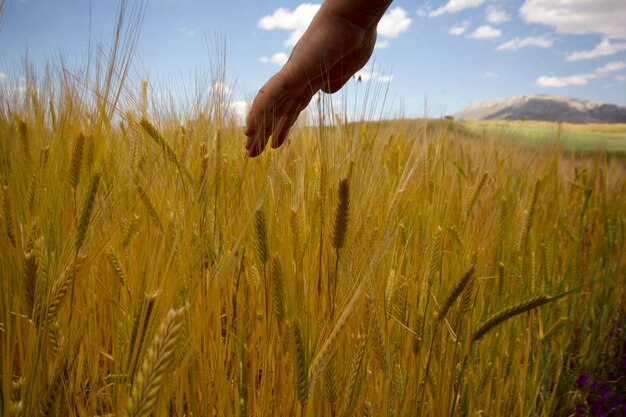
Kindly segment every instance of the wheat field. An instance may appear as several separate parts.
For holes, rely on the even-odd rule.
[[[184,111],[151,99],[147,83],[112,106],[110,92],[86,88],[60,72],[39,80],[31,76],[23,94],[5,92],[0,103],[0,179],[2,183],[0,238],[0,414],[10,416],[514,416],[591,415],[593,406],[625,411],[623,375],[626,305],[626,167],[623,159],[611,154],[562,153],[557,134],[547,149],[527,148],[488,136],[472,136],[448,121],[342,123],[320,102],[316,126],[299,125],[286,146],[251,160],[244,157],[242,128],[227,110],[227,100],[219,91]],[[612,390],[612,399],[602,402],[584,378],[592,378]]]

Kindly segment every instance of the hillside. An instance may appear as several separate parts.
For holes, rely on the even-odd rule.
[[[479,101],[471,104],[453,115],[456,119],[467,120],[524,120],[557,121],[573,123],[626,123],[626,107],[612,104],[546,95],[526,95],[524,96]]]

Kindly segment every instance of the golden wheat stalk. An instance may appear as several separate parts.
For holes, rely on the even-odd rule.
[[[125,229],[123,241],[123,247],[126,248],[129,246],[131,240],[135,233],[137,229],[138,224],[139,216],[135,214],[133,214],[128,221]]]
[[[99,174],[95,174],[92,179],[91,185],[83,203],[82,209],[81,210],[75,244],[76,250],[78,253],[84,242],[91,217],[95,200],[99,185],[100,179]]]
[[[430,288],[434,280],[436,274],[439,270],[441,262],[441,240],[442,230],[441,226],[438,226],[433,243],[431,251],[431,260],[429,266],[428,277],[427,281]]]
[[[346,239],[349,221],[350,199],[350,186],[347,178],[340,181],[338,192],[338,196],[339,200],[336,208],[334,226],[332,240],[332,245],[338,250],[344,246]]]
[[[570,320],[566,317],[562,317],[550,328],[548,329],[544,335],[540,338],[540,342],[545,342],[549,340],[555,335],[563,329],[568,322]]]
[[[525,240],[527,240],[529,232],[533,224],[534,216],[536,209],[539,194],[542,181],[540,177],[536,182],[535,185],[528,214],[528,220],[526,224]]]
[[[50,150],[50,144],[46,146],[41,148],[40,153],[39,160],[39,164],[41,169],[42,169],[46,167],[49,156]]]
[[[379,365],[381,369],[386,375],[388,371],[387,352],[387,346],[380,321],[374,316],[373,323],[371,324],[372,328],[371,340],[374,350],[375,356]]]
[[[27,202],[28,211],[31,213],[33,211],[37,197],[37,182],[38,176],[36,171],[33,171],[29,184]]]
[[[264,210],[260,209],[255,212],[255,238],[257,249],[257,255],[260,262],[264,265],[268,262],[269,258],[269,254],[268,233],[267,224],[265,215]]]
[[[46,310],[45,318],[47,323],[53,323],[60,306],[64,300],[71,285],[80,267],[81,258],[77,258],[70,265],[67,270],[64,277],[60,281],[56,282],[52,288],[49,302]]]
[[[475,260],[471,266],[469,270],[458,280],[453,288],[445,299],[440,310],[438,314],[437,319],[439,321],[443,320],[455,301],[461,294],[474,278],[475,264]]]
[[[336,352],[332,353],[327,362],[324,371],[322,389],[322,394],[324,399],[332,405],[333,409],[339,397],[338,379],[336,367]]]
[[[36,248],[24,254],[24,276],[22,288],[26,311],[27,315],[32,318],[34,309],[37,284],[37,280],[38,260],[39,258],[35,252]]]
[[[51,124],[53,128],[56,126],[57,122],[57,116],[55,110],[54,102],[51,96],[49,99],[49,111],[51,120]]]
[[[51,300],[48,306],[46,316],[46,323],[52,323],[58,312],[59,308],[67,293],[73,279],[73,274],[69,273],[71,274],[67,274],[65,278],[53,287]]]
[[[23,155],[27,161],[30,157],[30,143],[28,127],[24,121],[18,117],[16,117],[17,126],[19,134],[20,142],[22,149]]]
[[[141,354],[143,345],[143,341],[147,332],[156,299],[159,293],[157,290],[153,292],[144,294],[144,296],[135,314],[133,322],[133,326],[128,353],[128,369],[131,376],[133,375]]]
[[[126,281],[127,283],[126,275],[124,271],[120,261],[115,252],[113,248],[109,248],[107,252],[107,258],[110,265],[113,270],[120,281],[122,287],[126,287]]]
[[[8,186],[3,186],[3,209],[5,222],[6,232],[9,241],[13,247],[16,247],[16,240],[14,228],[13,223],[13,212],[11,198],[9,192]]]
[[[271,268],[272,286],[272,297],[274,314],[279,322],[284,318],[286,310],[285,303],[285,292],[282,269],[278,257],[274,256],[273,255]]]
[[[373,407],[371,401],[367,400],[365,400],[363,406],[363,416],[366,417],[373,417],[374,415]]]
[[[149,197],[147,193],[141,185],[137,184],[136,189],[140,198],[150,217],[155,225],[159,230],[163,230],[163,225],[160,217],[154,205]]]
[[[175,361],[176,346],[184,323],[184,308],[177,310],[171,309],[163,321],[145,358],[138,374],[134,379],[131,397],[129,398],[126,416],[131,417],[142,417],[151,415],[164,381]]]
[[[158,130],[146,119],[142,118],[140,124],[146,134],[156,142],[163,150],[167,158],[179,168],[178,158],[173,150]]]
[[[461,308],[462,313],[464,314],[470,311],[472,307],[473,298],[474,294],[474,289],[476,280],[475,277],[472,277],[467,284],[463,293]]]
[[[300,323],[296,322],[293,326],[293,333],[294,349],[296,370],[295,370],[297,394],[298,394],[298,400],[302,406],[307,402],[309,395],[308,375],[306,369],[306,359],[305,348]]]
[[[504,309],[491,316],[479,325],[472,335],[472,343],[478,341],[494,328],[505,321],[515,316],[555,301],[561,297],[551,297],[546,295],[542,295],[527,300],[520,303]]]
[[[353,357],[351,369],[348,378],[348,382],[345,391],[345,396],[344,403],[347,416],[352,413],[361,391],[361,386],[357,383],[365,371],[366,362],[367,340],[368,338],[366,334],[359,334],[356,341],[354,357]]]
[[[524,211],[524,215],[516,244],[516,249],[519,251],[524,251],[526,248],[529,234],[533,224],[536,207],[541,184],[541,179],[538,179],[535,184],[529,208]]]
[[[80,179],[81,168],[82,164],[85,137],[81,132],[76,139],[76,142],[72,154],[70,168],[70,184],[73,190],[77,189]]]
[[[362,283],[354,293],[351,300],[344,310],[342,314],[336,322],[332,330],[311,362],[308,373],[309,377],[309,391],[312,391],[314,386],[328,359],[334,348],[336,342],[339,336],[346,324],[348,318],[352,312],[355,304],[361,293],[364,283]]]
[[[488,172],[485,172],[482,177],[475,191],[472,196],[468,207],[467,214],[469,216],[473,210],[473,209],[484,186],[487,178],[489,174]]]
[[[62,378],[66,368],[63,365],[62,369],[54,369],[52,379],[49,381],[39,404],[39,415],[45,417],[52,416],[56,416],[56,410],[55,403],[57,402],[59,393],[62,385]]]

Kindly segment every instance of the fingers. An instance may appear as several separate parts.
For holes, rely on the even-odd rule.
[[[266,92],[271,83],[269,82],[260,89],[252,104],[246,120],[246,124],[244,134],[249,137],[254,136],[257,131],[258,125],[264,121],[264,114],[267,110],[265,109],[271,109],[275,104],[275,99]]]
[[[289,105],[280,116],[272,135],[272,141],[271,146],[275,149],[281,146],[285,141],[291,128],[295,122],[300,112],[301,104],[300,100],[292,100]]]
[[[256,119],[254,134],[247,139],[246,148],[250,157],[255,157],[261,154],[265,148],[270,137],[276,138],[281,135],[283,143],[290,128],[293,124],[298,114],[299,100],[285,98],[277,102],[273,108],[269,109]],[[282,133],[284,129],[286,132]],[[295,115],[291,114],[295,112]]]
[[[255,157],[261,154],[265,148],[271,135],[272,138],[272,147],[277,148],[284,143],[291,128],[297,119],[300,112],[307,106],[315,92],[319,90],[320,84],[306,85],[302,90],[284,89],[280,90],[278,85],[272,78],[259,92],[253,103],[246,121],[245,134],[247,138],[245,145],[248,156]]]
[[[268,140],[273,128],[271,118],[268,118],[263,120],[262,124],[257,125],[257,128],[253,136],[248,137],[246,144],[247,153],[249,157],[255,157],[260,155],[266,147]]]

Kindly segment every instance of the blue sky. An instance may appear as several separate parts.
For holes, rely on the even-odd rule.
[[[370,62],[362,72],[362,78],[388,90],[386,112],[391,116],[401,113],[408,117],[439,116],[452,113],[477,100],[535,93],[552,94],[626,105],[626,0],[435,0],[425,1],[395,0],[379,26],[378,45]],[[319,6],[319,2],[308,3],[288,0],[153,0],[147,2],[132,70],[134,76],[179,86],[210,67],[210,51],[217,36],[225,42],[227,83],[233,101],[242,106],[281,65]],[[5,10],[0,29],[0,84],[6,88],[18,84],[25,55],[39,69],[62,54],[69,65],[77,68],[86,62],[89,43],[108,45],[111,40],[117,13],[117,0],[5,0]],[[351,80],[343,97],[351,97],[357,85]]]

